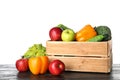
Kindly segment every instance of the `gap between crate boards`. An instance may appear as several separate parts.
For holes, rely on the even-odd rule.
[[[70,58],[74,57],[72,58],[78,57],[80,57],[83,58],[81,57],[85,58],[83,57],[90,58],[108,58],[109,56],[108,57],[98,56],[80,56],[76,55],[78,56],[74,55],[49,55],[47,56],[54,57],[64,57],[62,58],[66,57]]]

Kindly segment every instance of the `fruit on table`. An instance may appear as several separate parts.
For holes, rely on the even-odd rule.
[[[76,32],[76,36],[75,37],[77,41],[85,41],[97,35],[97,33],[93,27],[89,24],[88,24],[84,26],[80,31]]]
[[[29,68],[33,75],[34,74],[35,75],[42,74],[46,73],[48,69],[49,61],[48,57],[46,56],[39,56],[37,57],[33,57],[29,58],[28,64],[29,66]]]
[[[38,55],[41,56],[42,54],[42,56],[46,55],[46,47],[45,47],[41,44],[35,44],[29,48],[24,54],[22,57],[24,58],[28,58],[38,56]]]
[[[104,41],[112,40],[111,39],[111,31],[109,27],[107,26],[98,26],[96,27],[95,28],[95,29],[98,35],[104,35],[105,36],[103,40]]]
[[[75,39],[75,32],[71,29],[67,29],[63,30],[63,31],[61,35],[62,41],[74,41]]]
[[[49,36],[52,41],[60,41],[61,39],[61,37],[62,29],[58,27],[55,27],[51,28],[49,32]]]
[[[60,75],[65,69],[65,64],[60,60],[56,59],[56,60],[51,61],[49,65],[49,72],[53,75]]]
[[[19,72],[24,72],[28,70],[29,69],[28,64],[28,59],[20,58],[22,59],[18,59],[15,64],[16,64],[16,67]]]

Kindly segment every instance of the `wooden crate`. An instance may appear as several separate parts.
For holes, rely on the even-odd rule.
[[[66,71],[72,71],[89,72],[96,72],[107,73],[111,72],[112,64],[112,41],[110,40],[111,41],[97,42],[77,42],[75,41],[71,42],[55,41],[47,41],[46,43],[46,47],[47,53],[49,56],[49,58],[50,60],[59,59],[64,62],[66,67]]]

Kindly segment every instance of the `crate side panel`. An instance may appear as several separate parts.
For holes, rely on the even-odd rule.
[[[46,45],[47,53],[50,55],[54,55],[52,54],[57,55],[69,55],[84,56],[100,56],[107,57],[108,55],[108,50],[107,46],[108,48],[107,42],[63,42],[51,41],[47,41]]]
[[[90,57],[92,58],[88,57],[63,57],[49,56],[50,60],[59,59],[64,62],[66,67],[66,71],[73,71],[88,72],[97,72],[106,73],[110,72],[110,70],[111,66],[109,65],[110,59],[110,57],[106,58],[94,58]]]
[[[109,40],[107,43],[107,48],[108,56],[110,56],[112,51],[112,40]]]

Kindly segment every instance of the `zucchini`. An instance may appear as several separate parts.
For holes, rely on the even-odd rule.
[[[89,42],[99,42],[103,40],[104,38],[104,36],[102,35],[98,35],[94,37],[93,37],[86,41]]]

